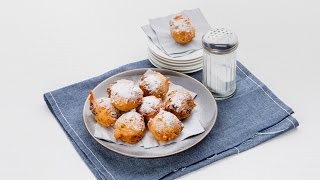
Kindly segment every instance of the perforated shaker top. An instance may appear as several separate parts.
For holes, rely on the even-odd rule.
[[[226,54],[231,52],[238,48],[238,39],[236,34],[229,30],[224,28],[216,28],[209,31],[202,37],[202,41],[203,47],[204,48],[209,51],[213,53],[220,54]]]

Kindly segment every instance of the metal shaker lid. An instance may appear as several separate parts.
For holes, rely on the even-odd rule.
[[[203,48],[204,48],[210,52],[217,54],[226,54],[231,52],[237,49],[238,43],[238,39],[236,34],[229,30],[224,28],[216,28],[207,32],[202,38],[202,42]]]

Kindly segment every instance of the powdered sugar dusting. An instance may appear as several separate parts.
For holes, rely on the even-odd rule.
[[[177,111],[180,111],[182,106],[183,101],[185,100],[192,99],[191,95],[187,92],[179,90],[180,91],[177,91],[175,92],[173,97],[171,97],[171,100],[170,105],[171,105],[176,108]]]
[[[120,112],[119,111],[119,110],[114,107],[111,103],[111,98],[103,97],[100,98],[96,100],[97,105],[105,108],[109,110],[110,110],[110,116],[114,118],[118,118]]]
[[[132,98],[137,98],[142,95],[142,91],[138,86],[133,83],[135,82],[128,80],[122,79],[117,81],[115,81],[117,82],[110,87],[111,91],[111,97],[119,96],[125,98],[129,99]]]
[[[149,90],[152,92],[156,90],[160,87],[161,83],[161,79],[160,79],[155,73],[151,74],[145,77],[143,81],[145,81],[148,89]]]
[[[180,31],[191,32],[193,27],[192,26],[190,23],[189,19],[187,18],[182,17],[182,15],[178,15],[176,16],[171,20],[170,21],[170,25],[171,31],[180,32]]]
[[[111,104],[111,99],[106,97],[102,97],[96,100],[96,101],[99,106],[102,106],[108,109],[110,109],[112,107]]]
[[[148,96],[143,98],[143,102],[141,106],[140,107],[139,112],[143,114],[148,114],[156,110],[159,110],[161,106],[161,101],[160,99],[155,97],[156,96]]]
[[[131,112],[128,112],[119,117],[116,123],[116,126],[123,124],[127,127],[125,128],[127,128],[139,131],[143,131],[145,128],[145,124],[142,116],[138,113],[134,111],[129,111]]]
[[[169,112],[162,110],[161,110],[157,116],[160,116],[162,120],[167,127],[173,127],[176,123],[180,123],[180,120],[173,114]]]

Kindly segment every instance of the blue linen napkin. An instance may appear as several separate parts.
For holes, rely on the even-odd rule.
[[[83,105],[88,95],[90,89],[93,89],[100,82],[111,76],[124,71],[133,69],[154,67],[148,60],[144,60],[122,66],[96,77],[44,94],[44,98],[49,108],[61,126],[79,154],[86,163],[97,179],[137,179],[141,180],[148,179],[171,179],[179,177],[230,155],[242,152],[287,131],[297,127],[299,124],[297,120],[291,116],[293,110],[285,104],[278,98],[260,81],[253,75],[239,62],[237,62],[237,89],[236,93],[232,98],[218,102],[218,117],[215,125],[212,130],[205,139],[193,147],[185,151],[172,156],[150,159],[142,159],[123,156],[107,149],[95,141],[86,130],[82,116]],[[189,75],[201,81],[201,71]],[[207,107],[209,112],[211,107]]]

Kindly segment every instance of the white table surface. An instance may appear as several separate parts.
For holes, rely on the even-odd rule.
[[[56,0],[52,1],[40,0],[2,0],[0,4],[0,100],[1,117],[0,134],[0,179],[85,179],[94,179],[93,175],[78,155],[61,128],[47,108],[42,96],[46,92],[98,75],[124,64],[147,58],[146,39],[140,26],[147,24],[149,18],[159,17],[186,9],[201,8],[205,16],[213,27],[228,27],[238,34],[240,43],[239,50],[239,59],[245,65],[260,79],[265,83],[285,102],[295,110],[295,116],[301,124],[297,129],[284,134],[245,152],[224,159],[182,177],[181,179],[269,179],[320,179],[320,138],[319,100],[320,85],[319,76],[320,58],[319,54],[320,48],[320,14],[318,1],[280,1],[274,0],[262,1],[190,1],[167,0],[157,1],[145,0],[141,1],[75,0]]]

